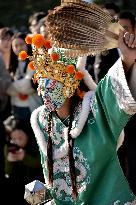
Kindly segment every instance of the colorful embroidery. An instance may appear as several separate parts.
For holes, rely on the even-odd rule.
[[[71,182],[69,171],[69,161],[67,153],[66,156],[64,156],[60,158],[54,159],[53,169],[54,171],[53,192],[54,197],[60,200],[67,201],[73,201],[72,195]],[[82,192],[86,190],[87,185],[90,183],[91,179],[90,171],[90,167],[88,163],[86,158],[84,158],[83,154],[79,148],[78,147],[74,147],[73,151],[75,160],[75,165],[77,172],[77,186],[78,192]],[[54,153],[56,149],[60,150],[60,149],[67,140],[65,138],[64,131],[68,128],[61,122],[60,124],[60,119],[56,119],[56,115],[54,114],[52,119],[53,121],[53,133],[52,137],[53,143]],[[45,110],[43,109],[39,116],[39,120],[42,128],[44,129],[45,136],[46,138],[47,120],[47,115],[45,114]],[[80,104],[75,112],[75,116],[74,120],[72,124],[72,128],[76,127],[79,117],[81,108]],[[45,179],[46,183],[48,181],[47,176],[46,160],[46,156],[44,156],[45,158],[45,163],[43,166],[44,170],[46,174]]]
[[[44,78],[44,79],[43,81],[43,77],[41,81],[39,79],[39,85],[38,89],[39,89],[42,95],[43,100],[45,105],[45,108],[48,112],[48,110],[53,111],[56,109],[57,109],[65,102],[66,98],[65,96],[64,98],[63,91],[63,84],[55,80]]]
[[[97,103],[96,96],[94,94],[92,98],[91,97],[90,105],[94,118],[96,118],[96,114],[98,110],[97,105],[96,101]]]
[[[54,197],[60,200],[73,202],[71,185],[71,181],[69,173],[69,163],[68,156],[65,157],[55,161],[54,164],[54,179],[53,183],[54,193],[53,192]],[[85,191],[88,184],[90,184],[91,179],[90,168],[89,163],[88,165],[87,160],[88,159],[84,158],[83,154],[78,147],[75,147],[73,151],[74,152],[75,164],[76,169],[78,174],[77,177],[77,185],[78,191],[79,193]]]

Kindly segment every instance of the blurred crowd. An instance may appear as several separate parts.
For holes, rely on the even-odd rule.
[[[32,53],[31,45],[26,44],[25,39],[27,35],[33,35],[38,33],[42,34],[45,38],[48,38],[48,31],[45,22],[46,12],[38,12],[31,15],[28,20],[28,33],[23,33],[19,31],[15,31],[5,25],[0,24],[0,183],[1,195],[6,204],[23,205],[28,204],[24,199],[24,185],[36,179],[44,182],[42,170],[40,163],[40,154],[30,123],[30,117],[33,110],[43,104],[42,98],[37,94],[37,84],[33,82],[32,78],[35,71],[28,69],[28,60],[23,61],[18,58],[20,51],[25,50],[30,56]],[[136,126],[136,115],[134,115],[126,126],[122,133],[122,144],[117,150],[120,163],[123,171],[127,179],[134,194],[136,194],[136,148],[135,150],[136,142],[135,132]],[[118,47],[105,52],[100,55],[92,56],[87,56],[86,68],[92,76],[97,85],[101,79],[105,76],[109,69],[118,59],[122,55]],[[131,11],[121,10],[118,6],[113,3],[106,3],[108,4],[102,5],[103,9],[107,9],[113,17],[117,17],[122,27],[127,31],[131,33],[135,32],[135,26],[136,17]],[[8,195],[10,197],[4,197]]]

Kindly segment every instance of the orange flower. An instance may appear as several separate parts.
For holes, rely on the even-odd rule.
[[[45,39],[44,38],[41,34],[35,34],[32,38],[32,43],[35,47],[36,45],[36,48],[39,48],[43,46],[44,44]]]
[[[81,71],[77,71],[75,74],[75,78],[78,80],[82,80],[84,75]]]
[[[23,60],[27,60],[26,59],[28,56],[26,52],[27,51],[22,51],[20,52],[18,58],[19,56],[19,59]]]
[[[58,61],[59,59],[59,54],[55,52],[54,51],[51,55],[51,59],[54,61]]]
[[[81,98],[83,98],[85,94],[85,91],[81,91],[78,87],[77,89],[77,95]]]
[[[26,35],[25,42],[28,44],[32,44],[32,37],[28,35],[27,37]]]
[[[34,70],[35,69],[34,64],[34,62],[32,60],[30,63],[29,61],[28,67],[30,70]]]
[[[75,71],[75,66],[71,64],[69,65],[67,65],[66,68],[66,72],[70,74],[73,74]]]
[[[52,47],[51,42],[50,40],[45,40],[44,43],[44,47],[48,49],[50,49]]]

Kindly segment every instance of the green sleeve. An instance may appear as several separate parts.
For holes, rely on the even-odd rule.
[[[96,94],[95,96],[94,105],[96,112],[96,120],[101,124],[99,125],[103,127],[103,126],[105,122],[105,127],[108,122],[108,126],[111,132],[117,141],[117,139],[126,124],[130,118],[136,111],[136,103],[132,95],[126,80],[123,67],[121,60],[120,58],[113,66],[109,71],[105,77],[101,80],[97,88]]]

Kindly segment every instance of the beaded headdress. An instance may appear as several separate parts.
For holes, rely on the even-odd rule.
[[[66,51],[66,55],[75,57],[76,56],[86,56],[91,54],[94,55],[98,54],[105,50],[117,47],[119,28],[122,28],[117,21],[119,20],[112,17],[109,12],[105,9],[103,9],[93,3],[89,3],[79,0],[62,0],[60,6],[56,7],[52,10],[50,10],[46,18],[46,24],[48,29],[49,37],[52,41],[56,47],[65,48],[71,48]]]
[[[79,85],[81,80],[83,79],[84,74],[76,68],[76,63],[77,59],[75,58],[66,58],[64,54],[64,49],[60,49],[52,48],[51,42],[50,41],[45,39],[41,34],[36,34],[32,37],[28,36],[25,40],[27,44],[32,44],[32,50],[33,54],[32,56],[28,56],[26,52],[25,51],[21,51],[19,55],[20,59],[24,60],[27,58],[29,58],[30,62],[28,66],[30,69],[35,70],[35,73],[32,80],[37,81],[37,82],[43,78],[47,78],[55,80],[62,83],[63,85],[63,92],[64,96],[69,98],[70,97],[74,94]],[[41,94],[40,87],[40,85],[38,89],[40,95]]]

